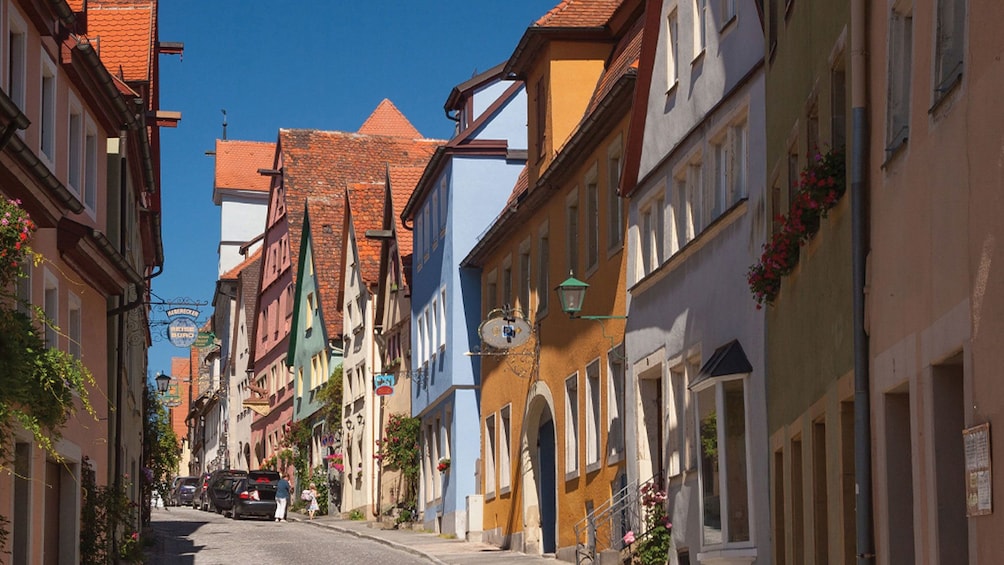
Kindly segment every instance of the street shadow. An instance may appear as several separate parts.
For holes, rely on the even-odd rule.
[[[205,546],[195,544],[189,537],[200,528],[210,522],[204,520],[188,520],[184,521],[163,521],[153,522],[151,526],[155,539],[153,546],[146,551],[146,564],[151,565],[190,565],[195,563],[195,555]]]

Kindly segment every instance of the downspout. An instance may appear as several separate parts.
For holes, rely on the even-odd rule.
[[[852,124],[851,145],[852,151],[850,164],[851,186],[852,245],[854,356],[854,400],[856,539],[856,562],[860,565],[874,564],[875,557],[873,525],[869,353],[869,343],[865,328],[866,259],[869,247],[867,193],[868,118],[867,114],[868,76],[867,43],[867,4],[865,0],[852,0],[850,17],[851,45],[850,61],[851,79]]]

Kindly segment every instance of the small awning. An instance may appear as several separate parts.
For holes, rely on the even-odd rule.
[[[738,340],[734,340],[716,349],[710,358],[702,367],[697,377],[688,387],[692,390],[711,379],[750,373],[753,368]]]

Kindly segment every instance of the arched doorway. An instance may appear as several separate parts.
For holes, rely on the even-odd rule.
[[[547,385],[539,381],[531,387],[528,396],[527,412],[524,419],[521,455],[523,466],[523,483],[525,487],[523,499],[523,520],[524,552],[532,554],[555,553],[557,544],[557,478],[554,403]]]

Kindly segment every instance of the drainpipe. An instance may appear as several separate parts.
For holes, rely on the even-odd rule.
[[[856,561],[858,565],[870,565],[875,559],[872,505],[872,479],[870,401],[869,352],[868,336],[865,331],[865,303],[866,259],[869,247],[867,195],[867,168],[868,130],[867,111],[868,79],[867,42],[867,2],[863,0],[852,0],[850,17],[851,45],[850,59],[852,118],[852,151],[850,164],[851,180],[852,247],[854,355],[854,412],[856,508]]]

